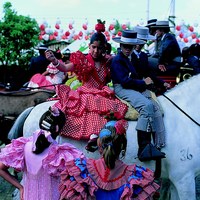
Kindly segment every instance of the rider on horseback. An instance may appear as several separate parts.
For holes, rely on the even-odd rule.
[[[158,151],[157,146],[159,149],[165,145],[165,141],[164,134],[165,130],[163,121],[162,117],[162,113],[158,104],[152,97],[149,88],[154,83],[151,76],[142,76],[145,78],[141,78],[132,62],[129,59],[133,50],[134,46],[144,44],[144,40],[137,39],[137,32],[132,31],[122,31],[122,37],[117,37],[113,38],[114,41],[120,43],[121,51],[113,58],[111,68],[111,76],[113,83],[115,92],[118,97],[129,102],[139,113],[136,129],[138,133],[138,147],[139,145],[138,153],[138,157],[141,161],[150,160],[154,160],[158,158],[164,158],[165,156],[162,152]],[[151,135],[153,135],[156,147],[151,145]],[[164,81],[162,84],[165,85]]]

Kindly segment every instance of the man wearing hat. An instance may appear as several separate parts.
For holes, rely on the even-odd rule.
[[[45,51],[49,48],[45,45],[41,45],[35,49],[39,50],[39,56],[36,57],[32,57],[31,60],[29,69],[29,73],[30,77],[31,77],[36,74],[39,73],[41,74],[46,71],[47,66],[50,64],[50,61],[47,60],[45,56]]]
[[[158,58],[158,54],[160,46],[161,40],[161,36],[159,36],[156,34],[156,30],[155,26],[157,21],[157,19],[151,19],[147,21],[147,23],[146,27],[149,28],[149,32],[150,34],[155,36],[154,42],[147,46],[149,46],[149,52],[151,57],[155,57]]]
[[[151,27],[156,29],[156,33],[161,39],[160,48],[158,52],[158,58],[154,58],[150,57],[149,59],[149,63],[150,67],[156,71],[157,73],[165,75],[176,75],[178,74],[181,63],[181,51],[178,43],[174,35],[170,33],[170,30],[169,21],[157,21],[155,26]]]
[[[151,27],[156,25],[156,23],[157,19],[151,19],[147,21],[147,23],[146,27],[149,28],[149,32],[151,35],[155,35],[156,30],[155,32],[155,30],[156,29]]]
[[[157,91],[154,91],[160,94],[161,93],[165,92],[170,86],[171,85],[167,83],[163,80],[157,77],[154,72],[149,66],[148,61],[148,55],[142,50],[144,46],[144,44],[137,44],[136,46],[135,44],[133,51],[131,55],[131,61],[136,70],[137,73],[140,78],[142,79],[145,77],[151,77],[151,79],[152,79]],[[141,26],[137,26],[133,28],[137,33],[137,38],[145,41],[145,42],[153,40],[155,40],[156,37],[150,34],[149,32],[149,28]]]
[[[114,90],[117,96],[122,99],[130,103],[139,113],[139,115],[136,128],[137,132],[139,150],[138,148],[138,158],[142,161],[144,161],[141,155],[145,155],[145,147],[151,143],[151,135],[157,131],[159,131],[159,134],[164,135],[164,126],[162,116],[159,109],[154,107],[157,106],[152,98],[148,87],[153,84],[153,80],[149,77],[142,78],[138,76],[135,68],[131,62],[130,57],[135,45],[145,44],[144,40],[137,39],[137,32],[129,30],[124,30],[126,31],[122,31],[122,36],[113,38],[114,41],[120,44],[121,51],[113,58],[111,66],[111,77],[113,82]],[[164,154],[153,147],[156,154],[157,158],[163,158]],[[160,147],[164,146],[164,136],[156,145]],[[148,157],[148,160],[152,160],[155,159],[154,155]],[[157,126],[156,123],[160,123]]]

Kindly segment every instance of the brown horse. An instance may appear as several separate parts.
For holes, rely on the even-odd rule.
[[[0,143],[5,143],[5,144],[9,143],[9,141],[7,137],[9,131],[17,117],[27,108],[35,106],[43,102],[44,102],[55,94],[55,91],[51,90],[38,89],[38,90],[33,91],[29,90],[13,91],[9,91],[1,90],[0,93]]]
[[[39,90],[30,91],[32,90],[13,91],[1,91],[0,94],[0,114],[2,114],[5,116],[12,116],[16,117],[17,116],[28,107],[34,106],[45,101],[49,98],[53,96],[55,93],[55,91],[51,90],[37,89]]]

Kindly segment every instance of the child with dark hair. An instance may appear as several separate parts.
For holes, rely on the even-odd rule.
[[[84,159],[78,158],[73,161],[68,162],[66,169],[61,174],[61,185],[60,183],[61,200],[76,199],[84,200],[91,199],[101,200],[104,199],[115,200],[124,199],[151,199],[159,187],[154,181],[154,173],[148,168],[138,166],[134,164],[130,165],[125,164],[121,159],[125,156],[127,144],[126,133],[128,123],[124,120],[120,120],[118,121],[109,121],[101,130],[97,141],[99,153],[101,154],[101,158],[97,159]]]
[[[117,111],[121,114],[122,118],[125,114],[127,110],[127,106],[120,101],[116,98],[114,92],[107,85],[110,81],[110,73],[111,55],[106,54],[107,48],[107,41],[105,36],[103,33],[105,29],[104,23],[98,20],[98,24],[95,26],[96,32],[91,36],[89,46],[89,53],[86,55],[79,51],[71,53],[70,58],[70,62],[66,64],[59,61],[54,55],[52,51],[47,51],[46,54],[47,59],[51,61],[55,67],[61,71],[66,72],[73,72],[77,75],[77,79],[83,84],[75,90],[70,89],[70,87],[65,85],[57,85],[56,90],[57,96],[55,100],[58,100],[53,106],[57,107],[63,111],[67,117],[67,120],[62,131],[61,130],[61,135],[65,137],[69,137],[77,140],[84,139],[89,139],[90,135],[95,132],[99,132],[106,122],[106,119],[104,118],[105,114],[111,111],[115,112]]]
[[[46,89],[55,90],[55,86],[58,84],[62,84],[66,78],[67,77],[67,73],[65,73],[59,70],[51,63],[47,66],[47,67],[45,71],[42,73],[38,73],[32,76],[28,84],[28,88],[33,89],[38,88],[42,88]],[[62,55],[59,49],[54,52],[55,57],[61,62],[63,62],[62,57]]]
[[[20,200],[47,200],[51,199],[54,200],[58,200],[60,196],[58,188],[60,180],[60,172],[66,168],[66,163],[78,157],[78,158],[83,157],[83,154],[72,145],[66,143],[61,145],[56,142],[56,138],[59,134],[65,122],[65,115],[60,110],[55,108],[53,109],[50,108],[48,111],[43,114],[40,120],[40,129],[34,132],[32,137],[27,138],[21,137],[17,139],[12,140],[11,144],[7,145],[5,148],[1,149],[0,156],[0,176],[20,190]],[[8,168],[13,168],[18,171],[23,171],[23,176],[22,183],[13,177],[8,170]],[[48,124],[51,123],[51,126]]]

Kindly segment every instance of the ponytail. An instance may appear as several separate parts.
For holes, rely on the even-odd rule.
[[[116,132],[116,128],[113,126],[109,126],[105,128],[110,131],[111,134],[106,136],[102,138],[100,138],[103,151],[103,157],[106,165],[109,169],[113,169],[115,167],[115,163],[119,158],[121,152],[122,156],[124,158],[126,151],[127,142],[125,134],[117,134]]]
[[[49,147],[50,143],[51,142],[48,142],[47,138],[44,136],[46,135],[40,134],[37,139],[35,143],[35,151],[34,149],[33,153],[38,154],[42,153],[45,149]]]
[[[41,117],[39,121],[40,132],[35,134],[37,135],[35,141],[35,147],[33,151],[33,153],[38,154],[42,153],[46,148],[48,148],[52,141],[47,138],[44,133],[45,133],[45,131],[50,133],[52,140],[56,138],[63,127],[65,123],[65,117],[64,113],[60,110],[56,108],[51,108],[50,106],[49,110],[44,113]],[[46,126],[45,122],[49,124],[51,126]],[[57,127],[58,125],[58,129],[57,131]]]

